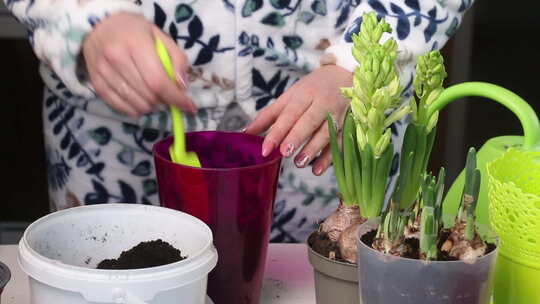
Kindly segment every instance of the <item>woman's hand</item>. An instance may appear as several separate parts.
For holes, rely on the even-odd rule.
[[[259,134],[269,129],[262,146],[262,154],[265,156],[278,147],[285,157],[290,157],[295,154],[304,142],[306,143],[302,149],[295,157],[295,163],[300,169],[315,160],[312,171],[316,175],[321,175],[331,163],[331,157],[329,143],[329,134],[326,119],[329,112],[341,125],[350,102],[342,96],[340,88],[352,86],[352,73],[338,66],[328,65],[318,69],[301,79],[288,90],[273,103],[261,111],[254,121],[247,127],[246,132],[252,134]]]
[[[126,13],[120,13],[103,20],[88,36],[83,45],[83,53],[90,79],[98,95],[113,108],[121,112],[134,117],[151,112],[161,104],[174,105],[185,111],[192,113],[196,111],[196,106],[186,94],[185,85],[173,83],[168,77],[157,55],[155,48],[155,37],[160,38],[166,46],[174,66],[179,81],[184,81],[188,63],[187,57],[171,38],[154,25],[138,15]]]

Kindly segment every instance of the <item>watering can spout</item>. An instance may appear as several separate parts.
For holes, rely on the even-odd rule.
[[[530,105],[517,95],[506,89],[493,84],[478,82],[468,82],[448,87],[441,95],[430,107],[429,111],[429,115],[440,110],[445,106],[451,102],[464,97],[470,97],[475,96],[488,98],[501,104],[507,108],[515,114],[519,120],[523,128],[523,136],[502,136],[489,139],[479,150],[477,154],[478,166],[483,176],[487,176],[486,172],[487,164],[492,161],[502,156],[507,149],[512,148],[521,149],[527,151],[540,151],[540,122],[537,115]],[[462,171],[449,190],[443,203],[443,209],[445,225],[451,226],[458,211],[461,200],[461,196],[464,185],[464,174]],[[488,213],[487,178],[482,180],[478,201],[477,210],[477,218],[479,225],[479,233],[484,236],[488,234],[490,230],[490,226]]]

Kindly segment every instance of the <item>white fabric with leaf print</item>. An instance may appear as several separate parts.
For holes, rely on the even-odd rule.
[[[170,124],[167,112],[158,112],[133,120],[117,113],[95,96],[80,63],[81,43],[94,26],[109,15],[119,12],[142,14],[172,36],[187,54],[192,65],[189,71],[190,93],[199,107],[198,115],[185,117],[189,130],[240,130],[263,108],[269,104],[301,77],[323,64],[337,64],[352,71],[356,65],[351,53],[351,34],[359,31],[362,13],[376,11],[396,29],[392,35],[398,42],[400,51],[399,62],[403,85],[410,89],[415,56],[443,46],[459,25],[462,16],[473,0],[193,0],[189,1],[147,0],[4,0],[16,17],[28,27],[30,41],[42,62],[41,73],[46,85],[43,107],[49,183],[51,203],[54,208],[64,208],[76,205],[112,202],[124,202],[156,204],[158,199],[151,152],[152,144],[168,134]],[[284,163],[279,185],[272,236],[273,242],[303,242],[318,222],[337,207],[335,180],[331,169],[321,177],[312,176],[310,168],[297,170],[289,160]],[[395,139],[399,143],[405,124],[396,124],[393,129]],[[393,174],[397,171],[399,153],[396,153]]]

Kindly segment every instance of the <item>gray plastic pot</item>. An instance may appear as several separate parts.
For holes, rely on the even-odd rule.
[[[357,265],[345,263],[329,259],[317,253],[308,244],[308,257],[310,262],[314,269],[316,300],[316,304],[359,304],[358,277]]]
[[[490,304],[492,272],[496,254],[496,250],[476,260],[474,264],[468,264],[462,261],[427,261],[397,257],[384,254],[369,247],[361,241],[361,237],[368,232],[378,228],[379,221],[371,220],[360,226],[357,234],[359,243],[358,259],[359,289],[360,297],[364,303],[377,304]]]
[[[3,290],[9,281],[11,277],[11,274],[9,268],[4,264],[0,262],[0,303],[1,301],[1,295]]]

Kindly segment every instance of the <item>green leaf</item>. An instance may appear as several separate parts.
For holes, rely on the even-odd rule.
[[[135,168],[131,171],[131,173],[137,176],[149,176],[151,172],[151,165],[149,161],[148,160],[144,160],[137,164]]]
[[[470,148],[467,157],[466,161],[465,174],[465,187],[464,191],[465,193],[470,195],[472,191],[472,189],[474,185],[473,175],[476,168],[476,152],[474,148]]]
[[[344,203],[348,203],[352,200],[347,190],[345,179],[343,164],[343,160],[341,152],[338,145],[337,136],[337,132],[334,120],[329,112],[327,115],[327,122],[329,131],[330,139],[330,144],[332,156],[334,171],[336,178],[339,190],[341,194]]]
[[[189,5],[182,3],[177,6],[175,12],[175,19],[177,23],[183,22],[188,20],[193,14],[193,10]]]
[[[444,167],[441,167],[437,180],[437,183],[435,187],[436,198],[435,199],[436,213],[436,217],[440,220],[440,224],[442,224],[442,204],[444,192],[445,180],[445,171]]]
[[[424,207],[422,211],[420,227],[420,252],[424,254],[427,260],[431,260],[436,258],[437,254],[437,246],[438,230],[436,221],[435,216],[435,212],[433,207]]]
[[[371,147],[368,143],[360,153],[362,161],[362,167],[361,171],[362,177],[362,193],[363,197],[360,199],[363,204],[371,204],[370,200],[372,196],[372,178],[373,156]]]
[[[89,131],[89,134],[92,139],[97,143],[102,146],[108,144],[111,138],[111,133],[109,129],[105,127],[100,127],[93,130]]]
[[[272,12],[268,14],[261,20],[262,24],[278,27],[282,27],[285,25],[285,21],[283,16],[281,13],[277,12]]]
[[[166,130],[167,130],[168,124],[168,116],[167,112],[163,111],[161,112],[159,112],[158,117],[159,128],[162,132]]]
[[[260,9],[263,5],[263,0],[247,0],[244,5],[242,9],[242,16],[244,17],[248,17],[252,15],[253,13],[254,12]]]
[[[126,148],[123,148],[117,155],[117,157],[118,161],[124,165],[128,166],[132,166],[134,161],[135,155],[134,151],[130,149]]]
[[[145,141],[152,142],[156,141],[159,137],[159,133],[157,130],[149,128],[143,130],[142,136]]]
[[[298,16],[298,20],[306,24],[309,24],[314,20],[315,16],[314,14],[308,11],[301,11]]]
[[[412,169],[414,157],[414,151],[409,151],[408,154],[402,154],[401,158],[401,162],[399,172],[398,181],[396,186],[396,190],[394,192],[394,200],[398,206],[402,206],[404,200],[405,192],[411,180]],[[402,153],[406,153],[403,150]]]
[[[302,205],[304,206],[308,206],[312,204],[313,203],[315,199],[314,195],[307,195],[303,201],[302,200]]]
[[[427,133],[426,147],[423,158],[422,162],[423,164],[421,168],[422,168],[422,172],[425,172],[429,163],[430,158],[434,143],[436,137],[437,129],[435,126],[428,135]]]
[[[152,195],[156,193],[157,193],[157,185],[155,180],[153,179],[147,179],[143,181],[143,190],[145,195],[148,196]]]
[[[291,0],[270,0],[271,5],[275,8],[278,9],[282,9],[288,7],[290,4]]]
[[[384,204],[385,199],[387,184],[392,164],[394,153],[394,145],[390,145],[386,150],[376,162],[375,174],[373,182],[374,184],[374,190],[373,199],[372,203],[374,207],[372,215],[374,217],[379,216]]]
[[[285,44],[285,45],[294,50],[299,48],[303,43],[303,39],[300,36],[294,35],[290,36],[285,36],[283,37],[283,41]]]
[[[347,190],[350,194],[355,203],[357,203],[357,194],[355,190],[354,181],[354,170],[356,167],[356,158],[357,154],[354,149],[357,149],[356,140],[354,137],[355,131],[355,126],[353,116],[348,113],[345,119],[343,130],[343,151],[344,173]]]
[[[124,123],[122,123],[122,128],[124,133],[128,135],[132,135],[137,133],[140,128],[140,127],[134,124]]]
[[[315,13],[320,15],[322,16],[326,16],[327,12],[327,9],[326,0],[316,0],[312,3],[311,8]]]

